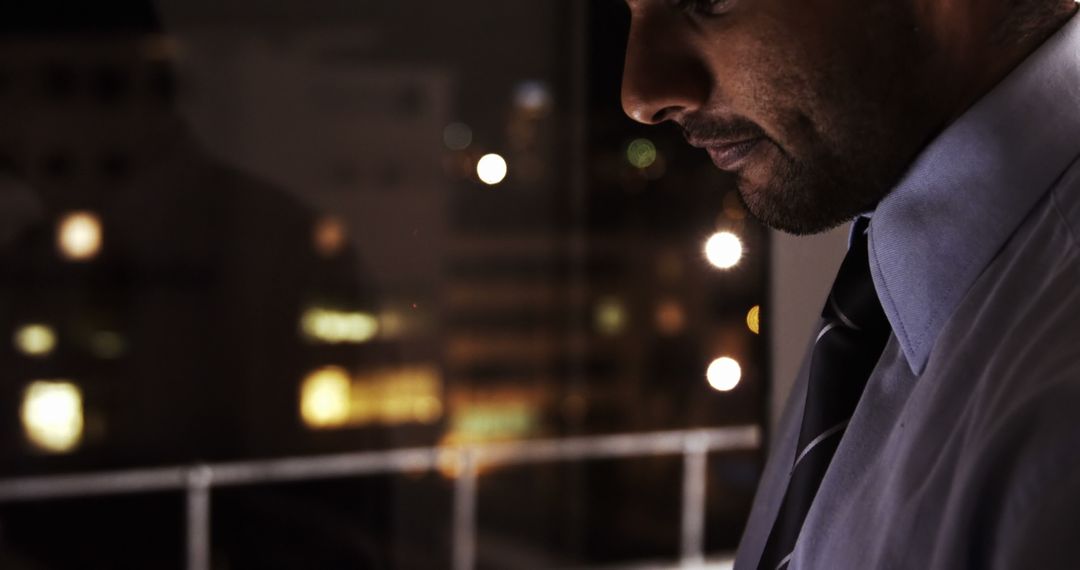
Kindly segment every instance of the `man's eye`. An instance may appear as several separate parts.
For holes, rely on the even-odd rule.
[[[676,7],[680,10],[690,14],[706,16],[716,16],[722,14],[731,2],[731,0],[676,0]]]

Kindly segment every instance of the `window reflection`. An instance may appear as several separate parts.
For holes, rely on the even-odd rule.
[[[537,0],[521,2],[145,2],[126,0],[113,10],[99,5],[3,18],[13,32],[0,41],[0,321],[11,340],[0,347],[0,386],[12,421],[1,428],[3,478],[319,458],[420,449],[440,458],[434,465],[409,464],[392,474],[212,487],[211,559],[214,567],[310,567],[448,567],[454,554],[454,498],[464,476],[461,450],[539,441],[576,446],[572,438],[762,424],[766,351],[756,310],[764,295],[767,235],[748,218],[726,180],[673,133],[641,132],[621,115],[617,99],[625,16],[616,3]],[[477,460],[477,567],[592,566],[679,558],[681,456],[637,444],[641,453],[520,465]],[[0,501],[0,555],[40,560],[47,566],[178,567],[176,536],[116,522],[136,542],[123,549],[88,521],[110,511],[180,532],[181,488],[164,498],[77,498],[53,503],[46,511],[69,522],[47,531],[45,511]],[[713,558],[733,549],[761,465],[756,450],[709,453],[706,551]]]

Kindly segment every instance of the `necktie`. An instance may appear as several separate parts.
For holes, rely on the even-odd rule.
[[[822,313],[824,324],[818,334],[812,351],[804,413],[789,484],[757,570],[781,570],[786,568],[809,509],[836,449],[888,338],[890,327],[874,289],[869,267],[866,232],[857,230],[851,246],[841,266]]]

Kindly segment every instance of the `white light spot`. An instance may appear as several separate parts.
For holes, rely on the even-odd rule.
[[[508,167],[504,158],[497,154],[485,154],[478,162],[476,168],[477,174],[481,181],[489,185],[495,185],[503,181],[506,176],[508,171]]]
[[[737,236],[730,232],[718,232],[710,237],[705,244],[705,254],[709,262],[714,266],[721,269],[728,269],[734,267],[741,259],[743,252],[743,247],[741,242]]]
[[[711,387],[719,391],[729,391],[735,388],[738,384],[741,378],[741,368],[738,362],[729,357],[721,357],[712,361],[708,368],[706,373],[707,379]]]
[[[59,222],[57,232],[57,245],[60,252],[65,258],[75,261],[84,261],[95,257],[100,251],[102,244],[102,225],[97,215],[89,212],[75,212],[65,215]]]
[[[35,381],[30,384],[24,392],[20,415],[26,435],[30,442],[44,451],[55,453],[62,453],[70,451],[76,447],[82,436],[84,423],[82,396],[78,386],[66,381]]]

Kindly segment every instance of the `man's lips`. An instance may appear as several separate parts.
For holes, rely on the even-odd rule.
[[[687,139],[691,146],[705,149],[713,160],[713,164],[722,171],[731,171],[750,155],[758,145],[766,137],[757,135],[740,138],[736,140],[728,139],[721,140],[715,139],[710,140],[700,139]]]
[[[715,166],[721,170],[733,170],[755,150],[764,137],[759,136],[731,142],[709,142],[703,145],[709,154]]]

